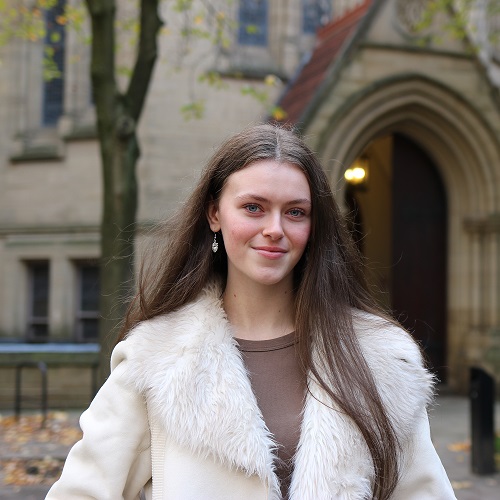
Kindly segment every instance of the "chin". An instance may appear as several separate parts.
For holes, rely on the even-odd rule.
[[[271,286],[276,285],[280,283],[287,278],[283,276],[277,276],[273,275],[275,276],[263,276],[257,277],[256,276],[255,281],[263,285]]]

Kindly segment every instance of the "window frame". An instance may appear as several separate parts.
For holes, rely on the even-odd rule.
[[[57,17],[64,13],[67,2],[66,0],[57,0],[56,5],[44,13],[45,18],[44,20],[46,32],[45,38],[43,42],[43,58],[45,58],[45,51],[47,47],[51,48],[55,48],[55,54],[53,60],[62,76],[46,81],[43,77],[42,87],[41,112],[41,127],[56,127],[60,118],[64,115],[66,77],[65,73],[66,67],[66,26],[57,24]],[[60,34],[60,39],[56,42],[51,39],[54,33]]]
[[[330,1],[326,0],[301,0],[302,14],[302,24],[301,28],[303,33],[308,34],[315,34],[318,29],[326,24],[326,20],[325,16],[331,19],[332,17],[332,6]],[[316,11],[316,17],[314,21],[312,16],[306,14],[314,7]]]
[[[73,332],[74,341],[78,343],[93,343],[98,342],[98,330],[96,338],[85,338],[83,331],[83,322],[88,319],[95,320],[99,323],[100,314],[99,307],[95,310],[89,311],[82,310],[83,282],[82,270],[86,268],[96,268],[98,274],[96,287],[97,285],[97,297],[99,300],[100,292],[100,271],[98,261],[93,259],[88,260],[78,260],[74,261],[75,282],[75,286],[74,290],[75,294],[75,299],[73,321],[74,325]]]
[[[33,260],[25,261],[25,265],[27,270],[28,292],[26,323],[26,341],[32,343],[47,343],[50,339],[50,259],[39,259]],[[35,281],[34,271],[37,267],[39,268],[46,265],[47,272],[46,285],[46,313],[44,316],[34,315],[35,298],[36,297],[34,279]],[[46,326],[47,332],[45,336],[37,336],[33,331],[35,326]]]
[[[238,17],[237,42],[239,46],[267,47],[269,43],[269,24],[270,6],[268,0],[240,0],[238,4]],[[254,8],[257,15],[263,18],[258,20],[260,24],[252,23],[250,18],[254,12],[251,12],[251,4],[251,3],[259,2],[263,6]],[[248,28],[253,25],[257,26],[260,29],[262,29],[262,33],[249,33]],[[262,12],[258,11],[262,8]]]

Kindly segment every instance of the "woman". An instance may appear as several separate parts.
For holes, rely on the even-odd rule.
[[[113,372],[81,419],[84,437],[70,452],[61,477],[46,498],[134,499],[143,490],[147,498],[185,500],[245,500],[289,498],[293,500],[350,499],[451,499],[455,496],[430,439],[426,407],[432,395],[432,378],[423,367],[420,351],[407,333],[382,315],[365,289],[360,261],[317,158],[294,133],[271,125],[258,125],[238,134],[223,144],[210,160],[196,189],[160,241],[163,246],[148,271],[141,274],[140,286],[111,359]]]

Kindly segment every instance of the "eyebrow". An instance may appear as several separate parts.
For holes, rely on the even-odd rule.
[[[252,199],[266,203],[270,203],[270,200],[262,196],[250,193],[244,193],[246,194],[239,195],[235,198],[240,199]],[[305,198],[298,198],[300,199],[291,200],[285,203],[290,205],[297,204],[302,204],[311,205],[311,201],[309,199]]]

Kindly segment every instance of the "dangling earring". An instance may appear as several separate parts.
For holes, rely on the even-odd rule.
[[[218,244],[216,236],[218,234],[214,232],[214,239],[211,246],[213,253],[216,253],[218,250],[219,245]]]

